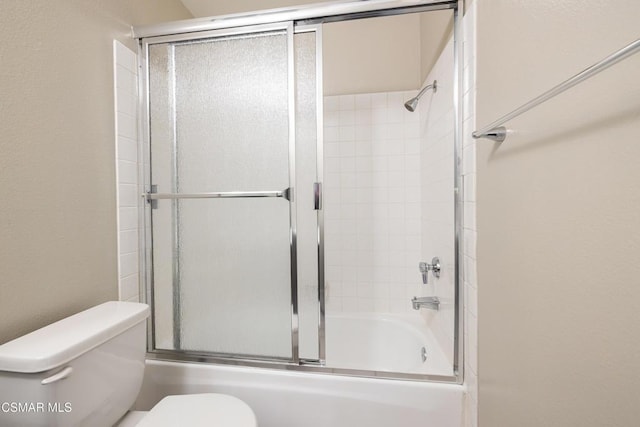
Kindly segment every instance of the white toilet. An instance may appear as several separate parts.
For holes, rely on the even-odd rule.
[[[57,322],[0,346],[0,426],[73,426],[110,427],[122,420],[134,403],[142,385],[146,347],[146,328],[145,321],[149,314],[149,307],[144,304],[124,302],[107,302]],[[147,413],[134,413],[137,424],[131,424],[131,416],[125,424],[143,427],[205,426],[228,427],[257,427],[256,417],[250,407],[240,399],[222,394],[192,394],[166,397]]]

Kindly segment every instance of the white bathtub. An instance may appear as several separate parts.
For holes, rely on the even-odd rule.
[[[256,413],[260,427],[352,427],[356,426],[379,427],[462,427],[463,387],[459,385],[417,381],[352,377],[339,375],[224,365],[170,362],[148,360],[142,390],[134,408],[138,410],[148,410],[166,395],[206,392],[217,392],[233,395],[247,402]],[[383,370],[417,366],[417,370],[438,362],[435,355],[423,365],[417,346],[423,345],[429,334],[422,334],[409,322],[396,316],[341,315],[327,316],[327,361],[331,367]],[[359,359],[365,366],[355,363]]]
[[[374,379],[232,366],[155,361],[148,360],[142,389],[135,407],[138,410],[148,410],[166,395],[208,392],[226,393],[238,397],[250,405],[256,414],[259,427],[352,427],[356,426],[379,427],[462,427],[462,417],[463,387],[459,385],[397,380]]]
[[[425,327],[419,315],[354,313],[339,313],[326,315],[326,366],[338,368],[356,369],[451,376],[453,375],[452,362],[448,360],[431,332]],[[426,352],[426,360],[422,361],[422,347]]]

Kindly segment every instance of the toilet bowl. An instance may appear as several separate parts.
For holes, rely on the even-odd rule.
[[[210,393],[168,396],[163,399],[147,413],[137,412],[127,413],[134,403],[142,385],[146,347],[146,331],[145,322],[149,314],[149,307],[144,304],[124,302],[107,302],[57,322],[0,346],[0,426],[89,426],[93,427],[132,426],[147,427],[184,426],[257,427],[255,414],[246,403],[233,396]]]
[[[127,415],[116,427],[170,427],[179,426],[200,427],[223,426],[257,426],[254,413],[246,403],[235,397],[223,394],[204,393],[200,394],[166,396],[148,412],[134,412]]]

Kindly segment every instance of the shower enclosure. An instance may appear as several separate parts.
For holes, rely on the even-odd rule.
[[[149,330],[149,356],[177,360],[189,360],[359,375],[461,382],[459,289],[460,183],[457,169],[459,162],[458,61],[460,47],[454,42],[458,26],[458,1],[384,2],[345,3],[306,9],[284,10],[265,15],[244,15],[215,20],[198,20],[173,27],[137,29],[141,45],[142,129],[145,192],[143,196],[145,295],[153,313]],[[454,286],[450,303],[454,347],[449,374],[379,368],[356,363],[335,364],[326,358],[351,338],[328,339],[325,299],[331,287],[325,276],[325,230],[325,194],[332,195],[332,186],[325,182],[325,161],[337,162],[325,151],[326,102],[332,101],[323,91],[323,26],[331,22],[452,9],[455,26],[447,99],[453,111],[448,123],[452,133],[450,179],[452,251],[448,261]],[[333,320],[336,330],[350,329]],[[379,330],[391,324],[382,317]],[[354,328],[352,339],[365,332]],[[373,348],[362,348],[363,353],[377,351]],[[335,347],[327,352],[327,342]],[[423,361],[428,352],[422,347]],[[416,277],[421,277],[416,262]]]

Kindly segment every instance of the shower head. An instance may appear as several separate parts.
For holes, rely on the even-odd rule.
[[[412,98],[406,102],[405,103],[404,105],[407,110],[411,112],[414,112],[420,98],[428,89],[433,89],[434,92],[438,91],[437,90],[437,80],[434,80],[432,84],[426,86],[420,91],[416,97]]]

